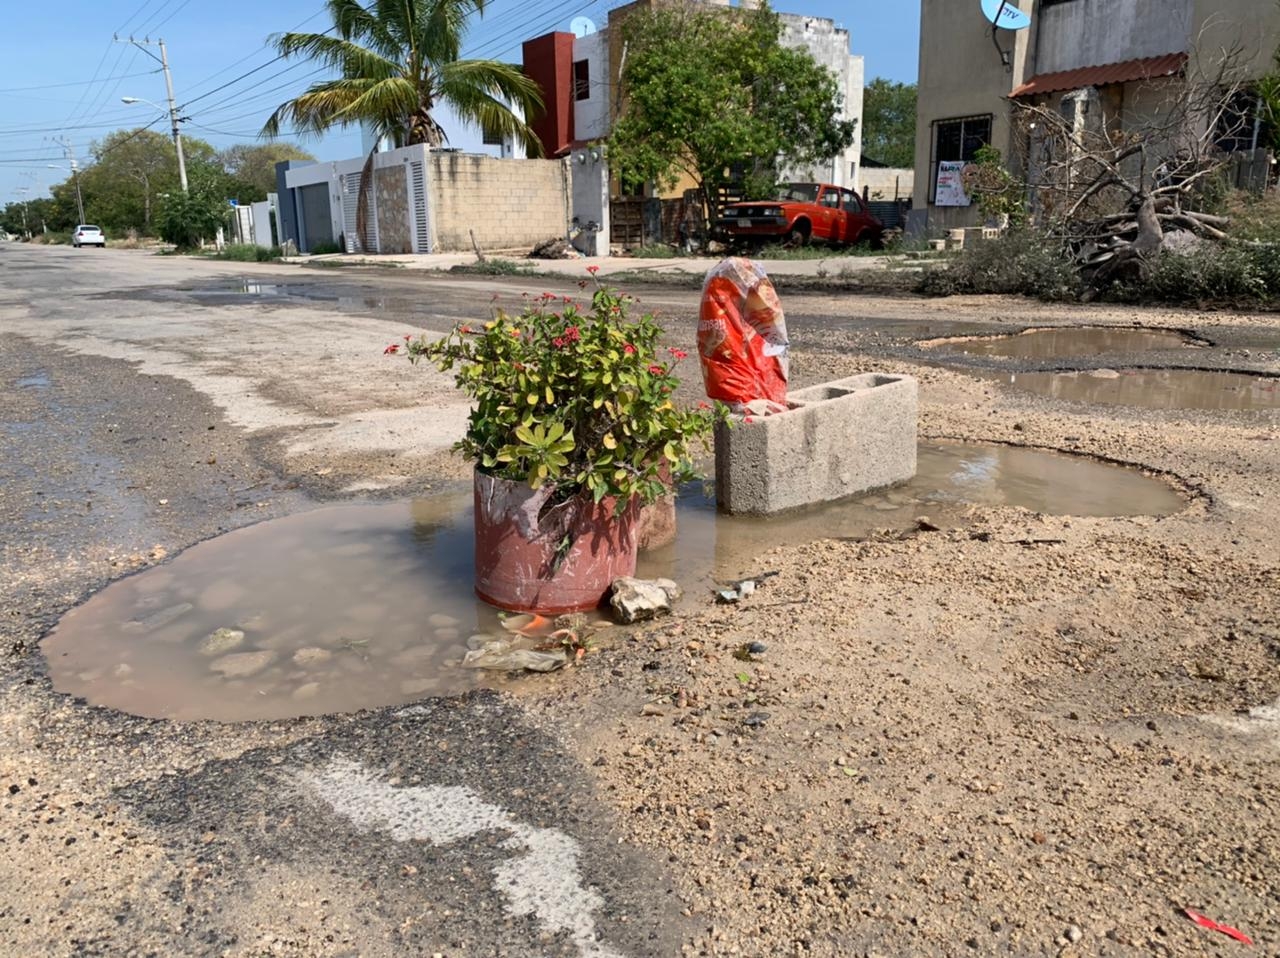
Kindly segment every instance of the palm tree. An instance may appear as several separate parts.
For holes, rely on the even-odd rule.
[[[340,78],[322,81],[277,108],[264,125],[262,134],[273,138],[286,123],[300,131],[319,134],[335,126],[367,122],[379,140],[389,136],[397,146],[417,144],[441,146],[448,138],[433,114],[439,104],[449,104],[460,118],[477,124],[488,135],[512,136],[523,143],[529,155],[542,155],[541,143],[525,121],[543,108],[538,86],[515,66],[493,60],[459,58],[470,14],[484,15],[485,0],[353,0],[328,0],[327,7],[334,26],[324,33],[285,33],[274,38],[280,56],[318,60],[340,73]]]

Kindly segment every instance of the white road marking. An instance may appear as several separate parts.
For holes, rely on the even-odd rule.
[[[622,958],[621,954],[596,941],[594,914],[605,904],[598,892],[583,885],[578,864],[579,844],[560,830],[534,827],[517,821],[511,812],[489,803],[468,788],[456,786],[393,786],[359,762],[337,756],[321,769],[296,771],[296,779],[360,829],[385,831],[396,841],[424,840],[441,846],[492,830],[512,833],[501,846],[519,854],[493,867],[495,887],[507,901],[507,910],[517,916],[534,915],[542,929],[551,934],[567,933],[584,958]]]

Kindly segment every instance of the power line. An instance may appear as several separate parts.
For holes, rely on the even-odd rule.
[[[11,93],[67,87],[91,85],[100,81],[96,78],[84,81],[77,81],[55,84],[43,84],[35,86],[7,88],[0,88],[0,93]],[[149,70],[136,73],[123,75],[119,77],[104,77],[101,82],[107,82],[113,79],[124,79],[151,75],[161,72],[158,70]]]

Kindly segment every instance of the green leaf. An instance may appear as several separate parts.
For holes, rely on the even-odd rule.
[[[737,680],[742,684],[749,684],[751,681],[751,677],[749,673],[745,672],[740,672],[736,674]]]
[[[555,399],[554,394],[549,384],[545,389],[545,393],[546,401],[549,405],[554,403]]]
[[[617,441],[611,432],[610,433],[606,433],[602,440],[602,444],[606,449],[613,450],[617,448]]]

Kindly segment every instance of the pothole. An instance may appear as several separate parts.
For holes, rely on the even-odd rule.
[[[942,348],[970,355],[1023,359],[1078,358],[1128,354],[1194,347],[1202,348],[1209,345],[1205,340],[1188,333],[1176,330],[1132,327],[1047,327],[1029,329],[1015,334],[991,336],[922,340],[918,345],[928,348]]]
[[[1280,409],[1280,378],[1235,372],[1186,369],[1099,369],[1086,371],[991,373],[983,376],[1015,389],[1060,400],[1153,409],[1266,411]]]
[[[56,689],[90,702],[149,717],[242,721],[350,711],[457,693],[505,679],[460,668],[465,653],[502,629],[497,612],[473,599],[472,496],[456,493],[408,502],[334,506],[251,526],[196,545],[167,563],[117,582],[66,615],[42,644]],[[696,594],[714,581],[756,572],[757,556],[771,547],[829,537],[862,536],[878,528],[908,528],[923,511],[940,524],[959,523],[971,504],[1019,506],[1046,513],[1107,516],[1171,514],[1186,503],[1167,483],[1137,471],[1068,455],[1012,447],[926,443],[920,449],[918,476],[903,487],[764,520],[719,516],[707,488],[698,483],[681,490],[676,543],[641,556],[639,575],[668,575]]]

